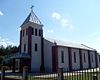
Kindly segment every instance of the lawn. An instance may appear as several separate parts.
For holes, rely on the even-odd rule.
[[[100,74],[93,73],[87,72],[89,73],[85,73],[81,74],[82,73],[74,74],[69,74],[71,73],[67,74],[64,74],[64,80],[93,80],[93,75],[96,75],[94,74],[98,75],[98,80],[100,79]],[[28,80],[58,80],[56,79],[58,78],[56,74],[55,76],[53,75],[54,76],[51,75],[47,77],[47,75],[45,78],[45,74],[44,76],[40,76],[38,77],[34,76],[30,76]]]

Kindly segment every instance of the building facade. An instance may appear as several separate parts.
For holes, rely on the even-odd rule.
[[[39,19],[37,17],[33,11],[32,9],[30,13],[28,16],[21,26],[20,37],[20,54],[26,55],[26,54],[30,56],[30,58],[24,58],[20,59],[19,63],[20,67],[21,70],[23,66],[28,66],[30,71],[39,72],[39,71],[56,72],[58,68],[62,68],[65,70],[63,71],[68,71],[84,69],[93,68],[100,66],[100,60],[99,55],[96,50],[85,45],[81,44],[77,44],[69,42],[64,42],[57,40],[51,39],[47,39],[43,37],[43,25]]]

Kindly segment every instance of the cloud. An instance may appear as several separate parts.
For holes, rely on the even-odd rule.
[[[90,35],[95,36],[99,36],[99,33],[95,32],[94,32]]]
[[[43,36],[46,37],[49,33],[49,35],[54,33],[54,30],[49,28],[45,28],[43,27],[44,32]]]
[[[21,31],[21,27],[19,27],[18,29],[19,33]]]
[[[53,33],[55,31],[51,30],[47,30],[48,33]]]
[[[56,12],[53,12],[52,14],[52,18],[56,18],[54,19],[58,20],[62,27],[66,28],[66,27],[70,29],[73,29],[73,27],[71,23],[68,19],[64,18],[63,16]],[[51,30],[50,32],[52,32]]]
[[[62,27],[67,27],[71,29],[73,29],[73,25],[66,19],[61,19],[61,23]]]
[[[69,25],[68,20],[66,19],[62,19],[61,22],[62,27],[65,27]]]
[[[73,29],[73,25],[71,23],[70,28],[71,29]]]
[[[52,14],[52,18],[54,18],[58,20],[61,19],[61,15],[59,13],[55,12],[53,13]]]
[[[0,16],[3,16],[4,15],[0,10]]]
[[[15,44],[7,38],[4,38],[0,37],[0,47],[2,44],[5,48],[6,47],[10,45],[14,46]]]

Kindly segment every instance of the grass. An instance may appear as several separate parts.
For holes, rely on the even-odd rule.
[[[80,74],[82,73],[78,74],[75,75],[75,74],[70,75],[66,74],[64,76],[64,80],[93,80],[93,75],[96,73],[92,73],[88,72],[90,73],[86,73]],[[58,77],[56,76],[52,76],[52,75],[48,77],[43,76],[45,77],[35,77],[33,76],[29,77],[29,80],[57,80]],[[100,79],[100,74],[98,74],[98,80]]]
[[[85,75],[87,74],[83,74],[81,75],[80,73],[79,75],[75,75],[71,76],[73,75],[69,76],[65,76],[64,79],[65,80],[92,80],[92,75],[91,74]]]
[[[29,78],[28,80],[58,80],[55,78],[30,78],[32,79]]]

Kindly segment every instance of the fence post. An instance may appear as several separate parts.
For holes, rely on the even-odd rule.
[[[1,80],[5,80],[5,68],[6,67],[2,66],[1,71]]]
[[[25,66],[23,68],[23,76],[22,80],[28,80],[28,68],[29,67]]]
[[[64,80],[63,75],[63,68],[58,68],[58,80]]]
[[[97,75],[93,75],[93,80],[98,80],[98,79]]]
[[[15,59],[13,59],[13,61],[12,72],[15,72]]]

